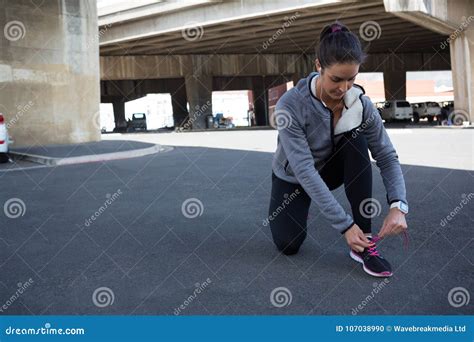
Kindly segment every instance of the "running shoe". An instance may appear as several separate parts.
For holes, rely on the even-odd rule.
[[[388,277],[392,276],[392,271],[391,266],[387,260],[381,256],[378,250],[376,243],[381,239],[377,236],[371,237],[367,237],[371,242],[371,247],[365,248],[363,252],[358,252],[351,249],[350,253],[350,257],[363,265],[363,270],[370,275],[377,277]]]

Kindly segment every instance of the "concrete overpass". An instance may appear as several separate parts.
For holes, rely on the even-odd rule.
[[[148,92],[168,92],[172,94],[175,123],[182,125],[187,118],[192,120],[194,128],[204,128],[206,115],[212,113],[212,107],[204,105],[210,102],[212,90],[253,89],[258,125],[268,124],[268,116],[266,92],[269,88],[289,80],[296,80],[313,70],[314,50],[320,30],[324,25],[337,19],[342,21],[361,37],[371,55],[360,71],[384,73],[386,99],[404,99],[406,95],[406,71],[453,70],[456,107],[472,115],[474,106],[473,89],[470,80],[472,76],[474,31],[468,14],[474,15],[474,5],[468,1],[392,1],[388,0],[358,1],[304,1],[206,1],[191,1],[185,6],[172,1],[149,3],[117,13],[99,14],[99,25],[104,33],[100,38],[101,70],[101,97],[103,102],[113,102],[116,110],[116,123],[124,125],[123,102],[143,96]],[[456,37],[448,44],[447,39],[455,33]],[[185,108],[189,102],[190,114]]]
[[[16,146],[39,145],[57,143],[73,143],[100,140],[100,128],[97,120],[100,100],[99,59],[97,29],[97,6],[95,0],[74,1],[60,0],[30,1],[0,0],[0,112],[4,113],[10,135],[14,138]]]
[[[212,112],[211,91],[219,90],[253,89],[258,125],[268,124],[267,89],[285,81],[298,79],[313,70],[314,50],[320,29],[327,23],[339,19],[360,36],[371,56],[360,71],[379,71],[384,73],[386,98],[405,98],[406,71],[452,70],[456,108],[468,112],[472,123],[474,110],[474,89],[471,81],[474,75],[474,25],[474,4],[468,0],[405,0],[339,1],[334,0],[218,1],[207,0],[175,1],[136,0],[131,8],[124,0],[114,6],[100,7],[97,15],[96,0],[76,2],[61,0],[49,0],[39,4],[3,0],[0,19],[5,33],[1,40],[0,59],[0,109],[6,113],[7,122],[14,121],[9,130],[19,145],[29,145],[91,141],[100,139],[98,120],[99,100],[113,103],[117,126],[125,124],[124,103],[152,92],[172,93],[175,124],[182,125],[189,119],[193,128],[203,127],[206,115]],[[19,38],[7,34],[7,23],[20,22],[25,28]],[[190,114],[185,108],[189,102]]]

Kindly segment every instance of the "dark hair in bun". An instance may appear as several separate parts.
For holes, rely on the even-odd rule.
[[[353,63],[362,64],[365,60],[367,56],[364,52],[358,37],[353,33],[344,25],[337,21],[328,25],[327,25],[321,30],[319,44],[315,51],[322,68],[328,67],[337,63]]]

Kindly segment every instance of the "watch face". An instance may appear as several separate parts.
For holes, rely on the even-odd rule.
[[[408,210],[408,205],[405,203],[401,202],[400,205],[400,209],[403,211],[407,212]]]

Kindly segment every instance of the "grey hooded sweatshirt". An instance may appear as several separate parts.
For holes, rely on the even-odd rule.
[[[380,170],[387,193],[387,203],[391,203],[400,200],[407,203],[404,179],[396,152],[383,125],[382,119],[370,99],[366,96],[362,87],[355,85],[347,91],[344,97],[345,107],[335,128],[333,128],[333,112],[313,95],[315,81],[319,74],[315,72],[300,80],[297,85],[286,92],[278,101],[274,113],[278,131],[278,137],[277,148],[273,158],[272,167],[274,173],[278,178],[291,183],[300,184],[305,191],[325,217],[337,231],[343,233],[355,223],[352,218],[342,207],[335,198],[319,174],[325,160],[334,152],[336,143],[344,132],[352,131],[352,134],[363,134],[366,138],[370,152]]]

